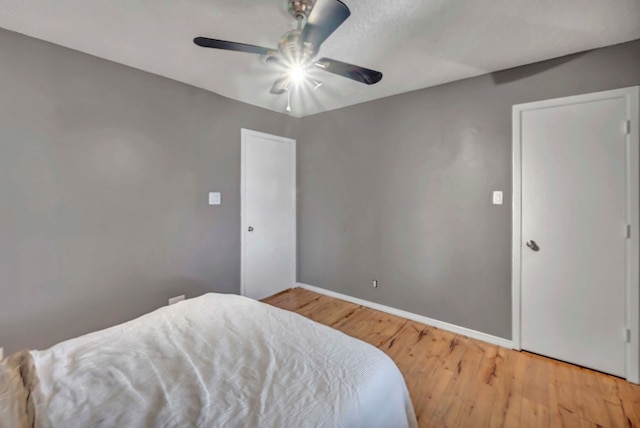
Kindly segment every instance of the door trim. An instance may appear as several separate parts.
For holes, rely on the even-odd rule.
[[[630,128],[626,141],[627,149],[627,220],[631,227],[631,235],[627,242],[626,305],[626,326],[630,331],[630,340],[626,344],[626,378],[629,382],[640,383],[640,248],[639,244],[640,212],[640,175],[639,170],[640,154],[639,117],[640,85],[619,89],[514,105],[512,111],[512,164],[513,168],[512,187],[512,337],[513,349],[521,350],[521,269],[522,233],[522,159],[521,124],[522,112],[570,104],[617,98],[625,98],[629,114]],[[626,333],[621,331],[621,341]],[[619,124],[623,133],[623,124]]]
[[[293,218],[292,243],[294,254],[293,260],[291,261],[293,265],[292,276],[290,284],[283,284],[283,290],[290,288],[295,286],[297,278],[297,198],[296,190],[297,188],[296,151],[296,140],[293,139],[241,128],[241,232],[241,278],[240,291],[242,296],[246,296],[245,271],[245,267],[246,233],[248,225],[246,222],[246,204],[245,200],[246,192],[246,137],[253,136],[274,140],[281,143],[292,144],[293,154],[293,161],[292,165],[293,175],[292,191],[293,205]]]

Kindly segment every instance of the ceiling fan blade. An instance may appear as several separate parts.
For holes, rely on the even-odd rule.
[[[282,73],[274,83],[270,91],[271,94],[280,94],[284,93],[288,90],[290,83],[290,78],[289,73]]]
[[[350,15],[350,11],[346,5],[339,0],[317,0],[311,11],[307,21],[302,31],[301,37],[303,42],[310,43],[317,49]]]
[[[369,85],[377,83],[382,79],[383,75],[381,72],[354,65],[327,58],[321,58],[320,60],[316,61],[315,66],[322,70]]]
[[[193,40],[195,44],[202,47],[219,49],[235,51],[249,53],[253,53],[262,55],[266,55],[273,50],[262,47],[248,44],[227,41],[207,38],[203,37],[198,37]]]

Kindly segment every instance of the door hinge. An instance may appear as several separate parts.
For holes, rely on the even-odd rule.
[[[631,237],[631,225],[629,224],[627,224],[625,228],[625,234],[627,239],[630,239]]]
[[[627,328],[625,330],[625,340],[627,343],[631,343],[631,329]]]
[[[631,132],[631,121],[629,120],[625,120],[623,123],[623,131],[624,135],[629,135]]]

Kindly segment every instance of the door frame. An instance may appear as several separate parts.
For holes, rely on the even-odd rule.
[[[626,278],[626,327],[630,332],[630,337],[626,342],[625,368],[627,381],[640,384],[640,252],[639,239],[640,217],[640,178],[639,167],[640,155],[639,118],[640,86],[624,88],[514,105],[512,109],[512,159],[513,165],[512,192],[512,341],[514,349],[521,350],[521,288],[522,268],[521,263],[522,241],[522,162],[521,120],[523,112],[563,105],[618,98],[626,99],[628,115],[627,119],[630,125],[626,135],[627,157],[627,221],[631,228],[630,238],[626,242],[626,263],[627,267]],[[626,123],[621,123],[621,133],[625,132]],[[624,329],[620,333],[623,340],[627,334]]]
[[[293,139],[241,128],[241,232],[241,278],[240,291],[242,296],[246,296],[245,272],[246,262],[245,256],[246,244],[246,236],[248,224],[246,222],[246,153],[247,137],[254,136],[277,141],[278,143],[292,144],[293,156],[293,162],[291,166],[293,172],[292,195],[293,202],[292,243],[294,257],[292,261],[293,267],[290,287],[294,287],[297,279],[297,168],[296,140]]]

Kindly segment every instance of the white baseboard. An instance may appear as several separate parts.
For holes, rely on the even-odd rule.
[[[305,289],[321,294],[347,301],[356,304],[367,307],[418,322],[454,333],[485,342],[511,349],[513,349],[511,340],[503,338],[445,322],[433,319],[406,311],[361,299],[349,296],[344,294],[302,283],[297,283],[296,286]]]

